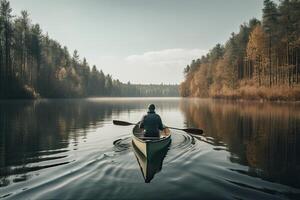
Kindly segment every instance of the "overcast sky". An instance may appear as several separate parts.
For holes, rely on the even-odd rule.
[[[254,17],[261,19],[262,0],[105,0],[10,0],[14,14],[18,16],[21,10],[28,10],[33,23],[39,23],[44,32],[48,32],[49,36],[67,47],[71,52],[77,48],[81,57],[86,57],[90,65],[95,65],[106,73],[112,74],[116,78],[124,82],[141,83],[180,83],[183,78],[183,68],[193,59],[199,58],[217,43],[224,43],[229,37],[232,32],[237,32],[240,24]]]

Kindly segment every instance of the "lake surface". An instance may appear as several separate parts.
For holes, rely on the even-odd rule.
[[[103,98],[97,99],[43,100],[33,101],[0,101],[0,199],[185,199],[300,199],[300,103],[282,103],[242,102],[202,99],[158,98]],[[156,104],[157,110],[166,125],[178,127],[196,127],[204,129],[205,136],[192,136],[180,131],[173,132],[171,145],[165,155],[159,158],[162,162],[157,162],[154,175],[149,183],[145,182],[130,136],[132,127],[119,127],[112,124],[113,119],[135,122],[140,120],[150,102]]]

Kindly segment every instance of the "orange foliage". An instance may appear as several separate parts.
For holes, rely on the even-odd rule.
[[[260,57],[267,57],[267,51],[266,53],[267,48],[265,44],[266,43],[265,41],[267,40],[264,32],[261,26],[262,25],[257,25],[253,30],[250,35],[249,37],[249,41],[247,47],[247,57],[253,60],[255,60],[259,58]]]

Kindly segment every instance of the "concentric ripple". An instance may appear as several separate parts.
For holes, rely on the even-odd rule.
[[[194,147],[196,142],[195,138],[193,136],[183,133],[176,132],[172,132],[172,139],[170,147],[169,145],[169,150],[166,157],[165,162],[166,163],[170,163],[178,159],[182,159],[195,149]],[[132,147],[132,140],[130,136],[129,136],[122,138],[118,139],[113,142],[114,146],[114,151],[120,153],[128,152]]]
[[[114,147],[114,151],[117,152],[123,152],[129,150],[131,147],[131,137],[128,136],[128,137],[123,138],[115,140],[113,143]]]

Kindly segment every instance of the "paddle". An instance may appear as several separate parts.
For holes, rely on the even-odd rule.
[[[113,119],[113,124],[116,125],[123,126],[136,125],[137,125],[137,124],[124,121],[114,120]]]
[[[171,127],[166,126],[166,128],[177,130],[183,131],[187,133],[196,134],[194,135],[199,135],[203,134],[203,130],[195,128],[187,128],[183,129],[179,128]],[[113,120],[113,124],[116,125],[123,126],[138,125],[138,124],[127,122],[125,121]]]

